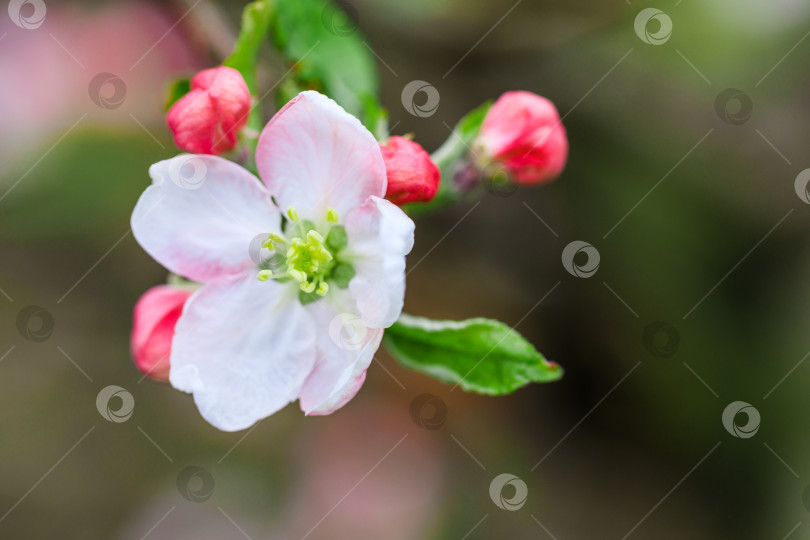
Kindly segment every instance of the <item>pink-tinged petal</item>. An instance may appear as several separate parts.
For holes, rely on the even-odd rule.
[[[190,298],[177,325],[172,350],[170,380],[174,388],[191,393],[202,416],[215,427],[225,431],[241,430],[276,412],[298,397],[301,387],[313,368],[315,360],[315,327],[311,316],[300,303],[291,288],[272,281],[262,282],[250,276],[222,279],[207,284]]]
[[[316,342],[317,352],[315,368],[306,380],[299,396],[301,409],[308,415],[328,415],[345,405],[356,395],[365,380],[366,372],[381,342],[383,330],[365,327],[358,315],[335,308],[331,298],[308,305],[319,331]],[[342,304],[350,305],[350,301]]]
[[[131,223],[134,236],[147,253],[172,272],[195,281],[204,282],[221,276],[238,274],[256,266],[258,262],[251,258],[251,241],[259,235],[280,229],[280,215],[273,205],[270,196],[259,180],[237,164],[215,156],[181,155],[174,158],[154,164],[149,171],[154,183],[141,196],[132,215]]]
[[[168,381],[170,364],[170,354],[175,325],[181,314],[185,303],[194,291],[190,289],[180,288],[167,285],[152,287],[141,296],[135,306],[133,314],[133,326],[131,336],[131,352],[136,365],[140,371],[152,378],[163,381]]]
[[[347,113],[332,100],[314,91],[305,91],[289,102],[267,125],[260,136],[256,153],[256,160],[259,173],[282,210],[293,205],[302,217],[315,221],[324,219],[328,208],[332,207],[342,216],[357,208],[370,196],[384,197],[386,189],[386,170],[378,143],[369,131],[354,117]]]
[[[414,237],[414,223],[402,210],[389,201],[371,196],[362,206],[347,216],[345,226],[348,237],[347,251],[356,274],[349,284],[349,289],[356,302],[363,323],[371,328],[386,328],[397,320],[403,307],[405,287],[405,257],[413,247]]]

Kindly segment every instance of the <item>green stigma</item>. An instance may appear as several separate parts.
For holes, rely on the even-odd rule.
[[[341,288],[346,288],[354,272],[350,264],[337,259],[337,255],[348,244],[344,227],[338,224],[339,216],[336,210],[332,208],[327,209],[325,235],[321,234],[312,222],[307,220],[302,221],[298,212],[294,207],[289,207],[286,212],[289,222],[284,235],[269,232],[267,239],[262,243],[262,247],[274,252],[272,259],[275,263],[272,270],[266,268],[259,271],[256,277],[261,281],[272,279],[282,281],[290,280],[296,282],[302,294],[301,299],[305,303],[327,295],[330,288],[328,279]]]

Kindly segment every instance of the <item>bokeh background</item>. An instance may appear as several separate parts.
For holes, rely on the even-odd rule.
[[[810,4],[802,0],[606,1],[356,0],[346,6],[379,60],[382,94],[397,134],[411,133],[431,151],[449,136],[449,128],[468,110],[510,89],[528,89],[552,99],[560,110],[572,145],[568,167],[550,186],[500,191],[418,220],[405,310],[437,318],[495,317],[514,326],[567,371],[563,380],[495,398],[467,394],[400,367],[381,350],[358,397],[331,417],[305,418],[295,405],[242,433],[220,433],[200,418],[189,396],[140,376],[128,354],[132,307],[142,291],[165,280],[165,272],[142,251],[129,233],[129,217],[153,162],[175,155],[163,108],[168,81],[220,62],[232,44],[243,2],[47,2],[47,15],[39,28],[23,30],[0,11],[0,414],[0,538],[271,538],[277,539],[578,538],[810,538],[810,361],[810,281],[810,207],[800,173],[807,168],[810,133]],[[440,107],[430,117],[414,117],[401,105],[401,89],[412,80],[426,80],[440,91]],[[95,408],[97,393],[113,383],[133,394],[136,412],[124,423],[107,422]],[[561,264],[562,249],[574,239],[589,242],[600,254],[599,270],[588,279],[571,275]],[[504,472],[525,481],[529,495],[519,511],[502,510],[490,498],[490,482]],[[720,420],[726,407],[737,400],[752,405],[762,420],[754,436],[736,437]],[[633,21],[648,6],[662,10],[674,29],[662,44],[645,43]],[[125,82],[125,100],[105,109],[87,87],[102,72]],[[35,341],[17,322],[31,304],[53,319],[53,331]],[[261,80],[268,88],[288,67],[269,57]],[[412,404],[424,393],[436,396],[420,409]]]

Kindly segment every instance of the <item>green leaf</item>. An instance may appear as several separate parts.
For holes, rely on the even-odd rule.
[[[375,137],[379,142],[387,139],[389,130],[388,123],[388,111],[382,107],[376,97],[369,94],[366,94],[360,97],[362,103],[363,111],[362,121],[366,127]]]
[[[403,314],[399,320],[384,332],[384,342],[389,352],[404,366],[427,374],[447,383],[456,384],[465,390],[490,395],[508,394],[530,382],[548,382],[560,379],[564,371],[556,363],[547,361],[530,343],[517,332],[502,322],[484,318],[476,318],[463,321],[439,321]]]
[[[242,16],[242,25],[231,55],[222,64],[234,68],[241,73],[253,98],[254,104],[251,108],[246,131],[256,134],[247,139],[251,148],[255,151],[258,140],[258,134],[264,126],[263,112],[258,97],[259,92],[256,74],[258,57],[262,44],[268,36],[270,28],[275,12],[275,0],[255,0],[244,8]]]
[[[263,41],[267,38],[274,12],[274,2],[270,0],[256,0],[245,7],[242,16],[242,25],[231,55],[224,61],[223,65],[237,69],[243,76],[252,95],[256,96],[258,92],[258,87],[256,79],[256,66],[258,55]]]
[[[472,145],[479,133],[483,122],[492,104],[490,100],[467,114],[457,123],[449,137],[430,157],[439,168],[441,173],[441,179],[438,191],[434,199],[426,203],[413,203],[405,205],[406,212],[413,217],[444,207],[457,201],[465,194],[454,186],[454,176],[458,167],[466,161]]]
[[[277,0],[277,16],[273,34],[276,46],[284,58],[294,65],[290,75],[301,89],[316,89],[334,99],[350,113],[358,117],[363,113],[363,96],[377,96],[379,83],[375,60],[364,44],[363,39],[353,22],[334,3],[321,0]]]
[[[327,246],[333,253],[337,253],[347,246],[348,242],[347,234],[344,226],[340,225],[333,225],[330,230],[325,241]]]
[[[182,97],[190,91],[191,87],[189,78],[181,78],[175,80],[170,83],[168,91],[168,97],[164,108],[167,110]]]

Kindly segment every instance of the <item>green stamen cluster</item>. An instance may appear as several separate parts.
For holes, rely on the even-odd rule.
[[[282,272],[265,269],[258,272],[257,277],[261,282],[270,279],[284,280],[288,278],[297,282],[300,290],[308,295],[313,293],[321,297],[326,295],[329,290],[328,280],[336,268],[340,269],[339,274],[345,273],[346,264],[335,261],[335,254],[345,246],[345,229],[337,225],[339,218],[338,213],[332,208],[328,209],[326,219],[330,226],[326,240],[316,229],[311,222],[301,220],[297,210],[291,206],[287,211],[289,226],[286,232],[288,236],[296,235],[291,240],[277,233],[270,233],[261,246],[279,255],[284,264]]]

